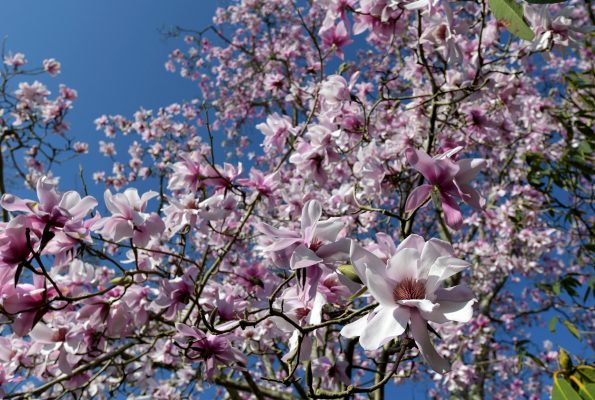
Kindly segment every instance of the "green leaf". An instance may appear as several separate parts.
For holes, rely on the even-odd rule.
[[[582,378],[581,380],[583,381],[595,383],[595,367],[593,367],[589,365],[581,365],[576,368],[578,374],[580,374]]]
[[[338,267],[339,272],[354,282],[362,284],[362,282],[355,269],[352,265],[347,264],[343,264]]]
[[[575,337],[580,339],[580,334],[578,330],[570,321],[566,320],[564,320],[563,323],[565,326]]]
[[[522,6],[513,0],[489,0],[489,5],[490,9],[496,18],[506,25],[507,29],[513,34],[524,40],[531,41],[536,36],[528,25],[524,18]]]
[[[582,400],[575,390],[572,387],[569,382],[562,378],[554,377],[554,382],[551,400]]]
[[[553,316],[549,322],[549,325],[548,325],[550,332],[554,333],[555,332],[555,328],[559,319],[559,317],[558,316]]]
[[[583,400],[595,400],[595,384],[593,383],[588,383],[590,384],[586,384],[579,388],[579,393]]]

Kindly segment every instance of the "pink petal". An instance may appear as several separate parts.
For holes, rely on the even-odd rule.
[[[416,249],[420,252],[422,252],[425,242],[424,238],[416,234],[410,234],[406,239],[401,242],[396,250],[396,251],[400,251],[401,249],[408,248],[412,248]]]
[[[393,295],[393,290],[397,283],[388,278],[385,270],[374,270],[370,268],[366,268],[366,279],[368,290],[381,305],[392,306],[396,305]]]
[[[294,251],[291,257],[290,264],[291,269],[297,269],[309,267],[323,262],[323,260],[319,257],[311,250],[307,248],[303,245],[299,245]]]
[[[418,275],[420,256],[419,250],[412,248],[404,248],[396,253],[388,262],[388,266],[386,270],[386,275],[395,282],[399,282],[405,279],[417,279]]]
[[[402,334],[405,330],[409,317],[409,310],[403,307],[393,306],[391,307],[381,307],[368,323],[359,340],[361,346],[366,350],[376,350],[392,339]]]
[[[378,271],[382,271],[386,269],[386,264],[381,260],[373,254],[366,250],[358,244],[352,241],[350,252],[350,256],[351,262],[354,267],[356,272],[364,284],[367,286],[366,269],[373,269]]]
[[[433,187],[432,185],[425,184],[415,188],[410,194],[407,199],[405,209],[406,212],[411,212],[422,206],[430,197],[430,193]]]
[[[453,229],[457,230],[460,229],[463,221],[462,215],[459,207],[456,202],[450,194],[441,191],[442,204],[442,208],[444,213],[445,219],[446,224]]]
[[[322,214],[322,208],[320,203],[316,200],[309,200],[304,206],[302,210],[301,223],[301,230],[303,234],[307,228],[314,227],[320,218]]]
[[[427,327],[427,322],[417,311],[411,312],[411,319],[410,324],[411,334],[424,358],[431,368],[438,373],[443,374],[449,370],[450,370],[450,365],[448,361],[437,353],[430,339]]]

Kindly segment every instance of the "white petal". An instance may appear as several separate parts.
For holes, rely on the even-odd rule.
[[[313,233],[313,237],[317,238],[318,240],[331,242],[336,240],[339,233],[345,226],[345,222],[343,220],[336,218],[331,218],[324,221],[319,221],[316,225]]]
[[[389,259],[386,275],[394,281],[398,282],[404,279],[417,279],[419,270],[420,252],[415,248],[405,248],[398,251],[394,256]]]
[[[450,365],[448,361],[437,353],[430,339],[427,327],[427,321],[417,312],[411,312],[411,321],[410,326],[411,330],[411,334],[424,358],[431,368],[438,373],[442,374],[450,370]]]
[[[472,299],[466,302],[450,302],[446,301],[440,303],[440,305],[436,310],[437,312],[441,312],[447,320],[451,321],[464,322],[468,322],[472,319],[473,313],[473,305],[476,301],[476,299]]]
[[[431,313],[438,305],[429,300],[425,299],[412,299],[410,300],[402,300],[398,301],[399,304],[404,306],[417,308],[419,311]]]
[[[325,262],[337,261],[341,261],[347,259],[350,249],[350,245],[351,241],[345,238],[337,241],[333,243],[323,245],[315,252],[319,257],[323,258]]]
[[[314,300],[310,314],[308,318],[308,323],[312,325],[318,324],[322,322],[322,310],[323,306],[327,303],[323,295],[317,292],[315,296]]]
[[[442,281],[470,266],[470,263],[453,257],[445,256],[439,258],[431,265],[426,284],[426,294],[433,294],[435,290]]]
[[[435,291],[436,298],[436,302],[440,303],[444,301],[467,302],[475,297],[473,292],[467,285],[462,284],[447,288],[440,288]]]
[[[302,210],[301,225],[302,231],[302,235],[306,229],[315,226],[319,219],[322,213],[322,209],[321,205],[318,201],[314,200],[309,200],[304,206]]]
[[[55,343],[56,341],[54,337],[56,333],[53,329],[49,328],[46,324],[40,322],[31,330],[29,334],[32,339],[37,342],[46,344]]]
[[[419,276],[420,279],[427,279],[431,266],[435,262],[437,258],[444,256],[451,256],[454,251],[452,247],[448,242],[433,238],[425,244],[421,253],[421,270]]]
[[[414,248],[421,252],[424,246],[425,240],[420,236],[416,234],[410,234],[405,240],[400,243],[397,249],[397,251],[399,251],[405,248]]]
[[[471,182],[479,172],[479,171],[485,167],[487,163],[485,159],[462,159],[457,162],[460,168],[455,178],[457,182],[463,184]]]
[[[364,331],[360,337],[360,345],[366,350],[376,350],[390,340],[402,334],[405,330],[409,316],[409,311],[404,307],[381,307],[377,313],[368,323]]]
[[[348,324],[344,326],[340,332],[341,335],[345,337],[350,338],[361,336],[363,332],[367,325],[370,314],[368,314],[353,322]]]
[[[304,268],[317,264],[324,261],[319,257],[311,250],[307,248],[303,245],[299,245],[294,251],[291,257],[290,264],[291,269],[295,269]]]
[[[393,290],[397,283],[393,281],[386,276],[386,272],[382,270],[378,271],[368,268],[366,271],[366,281],[368,289],[373,296],[381,305],[392,306],[396,305],[393,294]]]
[[[351,262],[355,269],[358,275],[364,284],[367,285],[367,279],[365,271],[369,268],[378,271],[384,271],[386,267],[385,263],[380,259],[370,252],[366,250],[354,241],[352,241],[350,252],[350,256]]]

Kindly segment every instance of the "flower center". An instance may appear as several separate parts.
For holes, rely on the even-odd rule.
[[[416,280],[408,278],[399,282],[393,290],[393,296],[396,301],[404,300],[421,299],[425,299],[425,284]]]

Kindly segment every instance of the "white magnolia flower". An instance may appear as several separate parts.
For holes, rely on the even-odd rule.
[[[411,235],[399,245],[395,253],[385,262],[353,241],[351,248],[350,255],[353,266],[363,282],[379,305],[369,314],[343,327],[341,334],[346,337],[351,338],[359,336],[359,341],[364,350],[376,350],[392,339],[404,333],[408,325],[410,335],[415,341],[420,351],[432,369],[439,373],[444,373],[450,369],[449,362],[437,353],[429,337],[427,320],[441,324],[449,321],[468,322],[472,316],[472,306],[476,300],[471,290],[465,284],[447,288],[442,287],[444,280],[468,267],[471,264],[452,256],[453,250],[449,243],[433,238],[427,242],[419,235]]]

